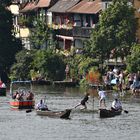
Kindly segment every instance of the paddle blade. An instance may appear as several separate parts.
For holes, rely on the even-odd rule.
[[[127,114],[128,114],[128,111],[126,110],[123,111]]]
[[[25,113],[29,113],[33,111],[30,109],[25,111],[27,112]]]

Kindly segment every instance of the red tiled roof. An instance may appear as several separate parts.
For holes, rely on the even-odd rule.
[[[64,13],[70,8],[77,4],[80,0],[57,0],[59,1],[55,3],[48,11],[52,12],[63,13]]]
[[[19,11],[22,12],[26,12],[31,11],[37,8],[40,8],[49,7],[50,5],[51,0],[40,0],[37,2],[30,2],[26,4],[24,8]]]
[[[74,13],[81,13],[90,14],[94,14],[95,12],[95,14],[99,12],[102,8],[100,0],[91,1],[85,0],[82,1],[78,3],[78,4],[71,8],[67,10],[67,12]]]
[[[36,2],[29,2],[31,3],[27,3],[24,8],[19,11],[20,12],[25,12],[30,11],[36,8]]]
[[[39,1],[36,6],[38,8],[49,7],[51,0],[39,0]]]

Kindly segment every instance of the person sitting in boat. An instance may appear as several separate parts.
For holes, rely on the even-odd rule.
[[[120,100],[116,98],[115,99],[112,103],[111,110],[115,111],[122,110],[122,105]]]
[[[38,110],[45,110],[43,111],[48,110],[48,108],[46,104],[44,103],[42,99],[41,99],[39,103],[37,103],[36,108]]]
[[[33,100],[34,96],[34,95],[30,90],[27,95],[27,100]]]
[[[23,97],[22,94],[21,94],[18,92],[17,91],[16,99],[20,101],[23,101]]]
[[[106,95],[105,93],[107,92],[103,90],[104,89],[98,88],[97,91],[98,91],[99,99],[99,108],[106,107],[105,101]]]
[[[12,98],[12,99],[16,99],[17,94],[19,94],[17,90],[13,95]]]
[[[86,94],[79,104],[78,104],[74,107],[76,108],[81,105],[85,107],[82,109],[87,109],[87,105],[86,104],[89,99],[89,93],[86,93]]]

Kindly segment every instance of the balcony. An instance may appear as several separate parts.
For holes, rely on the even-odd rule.
[[[52,28],[54,29],[56,34],[59,35],[67,36],[76,37],[85,38],[89,38],[90,36],[90,34],[93,29],[92,27],[74,27],[70,29],[66,28],[68,29],[60,28]]]
[[[90,37],[90,34],[93,28],[91,27],[73,27],[73,37],[77,37],[88,38]]]
[[[72,29],[56,29],[55,32],[57,35],[69,36],[73,36],[72,31]]]

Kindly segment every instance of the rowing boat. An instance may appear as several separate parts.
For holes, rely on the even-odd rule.
[[[11,100],[10,103],[11,108],[14,109],[33,109],[35,104],[35,101],[33,100],[17,101],[19,100],[17,100]]]
[[[45,111],[43,110],[36,110],[36,114],[42,116],[54,117],[66,119],[70,119],[69,118],[71,111],[71,109],[67,109],[63,111],[54,111],[48,110],[50,111],[46,110]]]
[[[22,109],[33,109],[35,105],[35,100],[33,99],[27,99],[27,96],[25,96],[29,94],[29,92],[32,92],[32,86],[31,81],[12,81],[10,85],[10,94],[12,97],[12,99],[10,99],[10,104],[11,108],[15,110]],[[17,99],[15,98],[17,97],[13,98],[15,93],[16,93],[17,91],[21,98],[23,99]]]
[[[104,118],[113,117],[117,115],[121,115],[122,111],[122,110],[115,111],[113,110],[103,109],[99,109],[99,112],[100,118]]]

